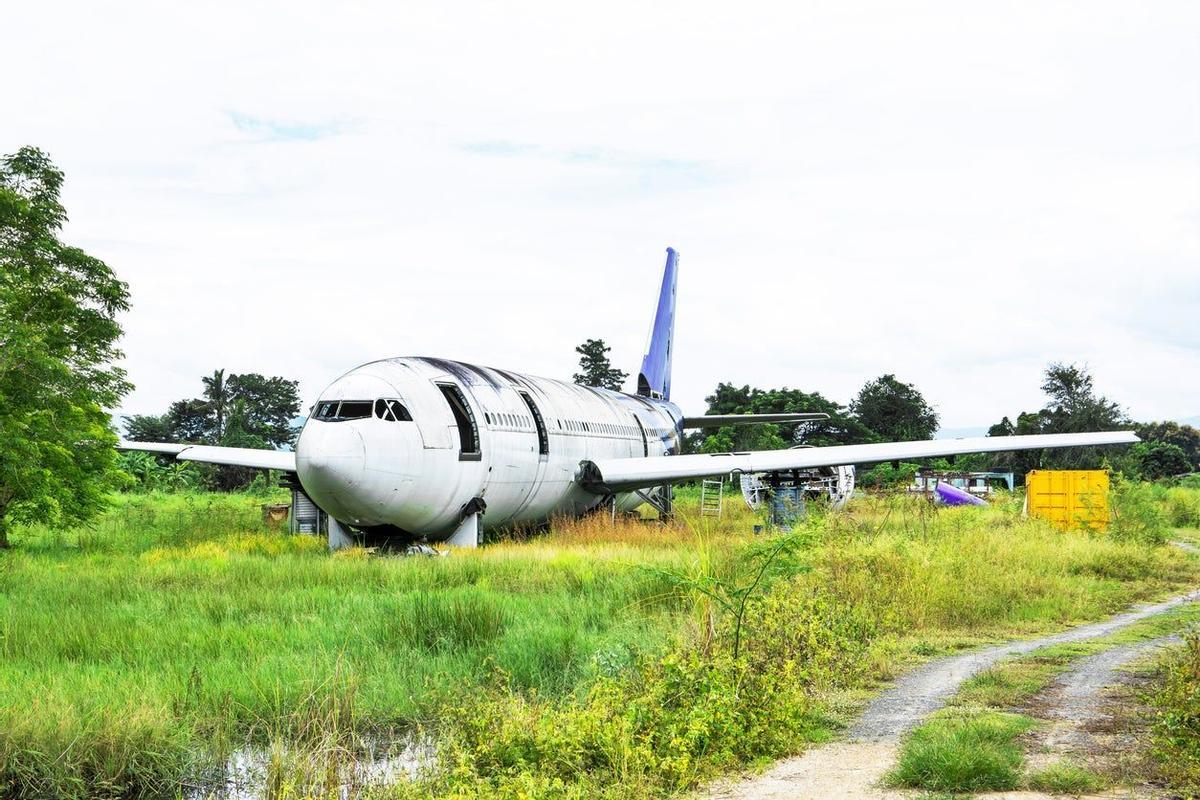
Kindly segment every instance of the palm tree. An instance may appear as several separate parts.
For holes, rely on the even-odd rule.
[[[220,442],[225,432],[225,422],[226,410],[230,401],[230,397],[225,379],[225,369],[214,370],[213,375],[201,378],[204,385],[203,394],[209,405],[215,417],[215,432],[214,441]]]

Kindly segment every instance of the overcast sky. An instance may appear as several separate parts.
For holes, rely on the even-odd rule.
[[[1101,389],[1141,419],[1193,416],[1200,406],[1200,2],[797,3],[307,3],[283,3],[23,3],[6,5],[0,153],[36,144],[66,172],[67,240],[106,260],[132,289],[124,346],[135,389],[122,410],[148,414],[200,391],[199,376],[219,367],[299,378],[306,407],[334,377],[362,361],[407,354],[436,355],[568,379],[576,367],[575,345],[590,336],[608,341],[615,366],[637,373],[668,244],[682,253],[673,399],[695,414],[718,381],[803,388],[846,403],[866,379],[890,372],[919,386],[949,427],[978,425],[1041,406],[1040,372],[1049,360],[1087,362]]]

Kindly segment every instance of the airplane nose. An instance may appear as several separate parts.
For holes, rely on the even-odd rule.
[[[296,460],[298,477],[306,493],[326,512],[344,521],[366,524],[356,499],[362,491],[357,491],[363,482],[365,467],[365,449],[361,433],[356,426],[346,423],[317,423],[307,425],[296,444]]]

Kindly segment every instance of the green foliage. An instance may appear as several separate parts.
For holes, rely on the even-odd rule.
[[[163,492],[191,490],[199,487],[202,481],[202,476],[195,463],[171,461],[165,463],[156,456],[145,452],[123,452],[118,455],[117,463],[122,472],[130,478],[123,489],[145,492]]]
[[[598,517],[557,522],[544,536],[441,558],[391,558],[355,551],[329,555],[322,540],[263,532],[258,496],[192,493],[123,495],[94,524],[83,528],[19,527],[0,580],[0,786],[6,795],[48,797],[171,795],[243,745],[270,749],[272,780],[329,788],[317,766],[365,759],[362,742],[434,720],[444,768],[426,779],[377,790],[375,797],[671,797],[718,773],[794,752],[831,732],[821,701],[828,691],[860,690],[894,671],[913,638],[950,643],[1100,617],[1196,575],[1195,561],[1177,550],[1054,530],[1040,521],[1020,519],[1018,505],[937,511],[904,497],[854,501],[847,513],[814,516],[786,538],[754,536],[750,515],[730,510],[720,521],[697,520],[695,495],[681,492],[677,509],[685,521],[653,526]],[[689,575],[735,602],[764,563],[770,565],[744,603],[738,658],[732,657],[739,614],[710,599],[711,616],[696,615],[700,599],[670,576]]]
[[[1068,656],[1046,653],[1031,657],[1007,662],[980,672],[964,682],[951,702],[958,705],[1005,709],[1012,708],[1043,689],[1056,674],[1060,673],[1069,660]]]
[[[1187,639],[1184,645],[1163,660],[1151,691],[1146,696],[1155,710],[1152,729],[1155,752],[1174,792],[1183,797],[1200,797],[1200,635],[1192,633]]]
[[[122,417],[127,439],[142,442],[156,442],[167,443],[175,441],[170,418],[165,415],[131,415]]]
[[[1037,412],[1019,414],[1015,425],[1007,416],[989,429],[988,436],[1024,435],[1119,430],[1131,424],[1121,407],[1095,391],[1092,377],[1085,367],[1072,364],[1052,363],[1046,368],[1041,388],[1048,398],[1047,405]],[[1104,466],[1105,450],[1096,447],[1036,451],[1023,451],[995,454],[990,461],[994,469],[1014,472],[1023,480],[1024,474],[1033,469],[1098,469]]]
[[[271,449],[293,445],[297,432],[291,421],[299,411],[298,382],[278,377],[265,377],[256,373],[226,375],[223,369],[202,378],[203,398],[176,401],[163,416],[140,415],[124,417],[127,438],[133,441],[201,443],[256,449]],[[244,467],[209,466],[200,469],[207,487],[223,491],[246,489],[262,472]]]
[[[1031,729],[1035,721],[1019,715],[994,712],[962,715],[943,713],[915,730],[903,745],[890,779],[895,785],[939,791],[970,792],[1011,790],[1019,787],[1024,760],[1016,738]]]
[[[850,406],[850,410],[862,424],[880,436],[884,441],[912,441],[932,438],[938,427],[938,416],[914,385],[901,382],[892,374],[886,374],[864,384]]]
[[[1030,788],[1037,791],[1059,794],[1081,795],[1097,792],[1104,788],[1105,782],[1101,776],[1086,768],[1068,761],[1059,761],[1031,774],[1027,781]]]
[[[128,289],[103,262],[58,240],[67,215],[59,199],[63,176],[44,153],[33,148],[25,148],[0,160],[0,454],[0,547],[7,545],[7,529],[12,523],[36,518],[63,525],[86,520],[104,507],[107,489],[116,483],[114,436],[106,409],[114,407],[129,388],[122,370],[112,365],[121,356],[115,345],[122,332],[115,317],[128,308]]]
[[[1184,486],[1175,486],[1164,489],[1162,496],[1163,510],[1169,525],[1179,528],[1183,527],[1200,528],[1200,487],[1192,488]]]
[[[1186,473],[1192,471],[1192,466],[1184,450],[1176,444],[1159,441],[1143,441],[1129,447],[1129,455],[1135,464],[1137,472],[1144,480],[1157,480]]]
[[[628,373],[612,367],[608,355],[610,349],[602,339],[589,339],[574,349],[580,354],[580,373],[573,374],[573,381],[580,385],[598,387],[619,391],[628,375]]]
[[[255,373],[225,375],[225,370],[216,370],[212,375],[202,377],[203,398],[173,402],[165,417],[170,431],[170,441],[273,448],[293,445],[297,432],[290,421],[299,413],[298,382],[276,376],[268,377]],[[253,441],[254,444],[229,445],[231,438]]]
[[[1150,544],[1161,544],[1167,541],[1171,533],[1167,516],[1154,488],[1150,484],[1126,479],[1118,475],[1114,477],[1110,491],[1110,502],[1112,510],[1112,518],[1109,528],[1109,535],[1115,539]]]
[[[708,414],[727,414],[821,412],[828,414],[830,419],[791,424],[734,426],[721,428],[703,442],[702,449],[706,452],[725,452],[760,449],[778,449],[802,442],[816,446],[861,443],[875,441],[879,438],[845,408],[817,393],[810,394],[789,388],[763,390],[746,386],[739,387],[721,382],[713,394],[706,398]]]
[[[856,483],[864,487],[897,488],[910,484],[921,465],[909,462],[901,462],[895,465],[890,462],[873,465],[870,469],[858,474]]]
[[[1153,443],[1158,442],[1174,445],[1181,449],[1193,470],[1200,471],[1200,431],[1190,425],[1184,425],[1171,421],[1135,424],[1134,430],[1143,441]]]
[[[500,636],[505,626],[505,615],[503,610],[489,594],[476,590],[467,589],[432,592],[418,591],[409,598],[408,607],[393,619],[400,637],[408,643],[431,652],[449,652],[487,645]]]

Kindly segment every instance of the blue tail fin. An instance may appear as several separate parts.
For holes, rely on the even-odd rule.
[[[670,400],[671,369],[675,313],[678,254],[673,248],[667,248],[667,258],[656,312],[648,346],[638,378],[638,395]]]

